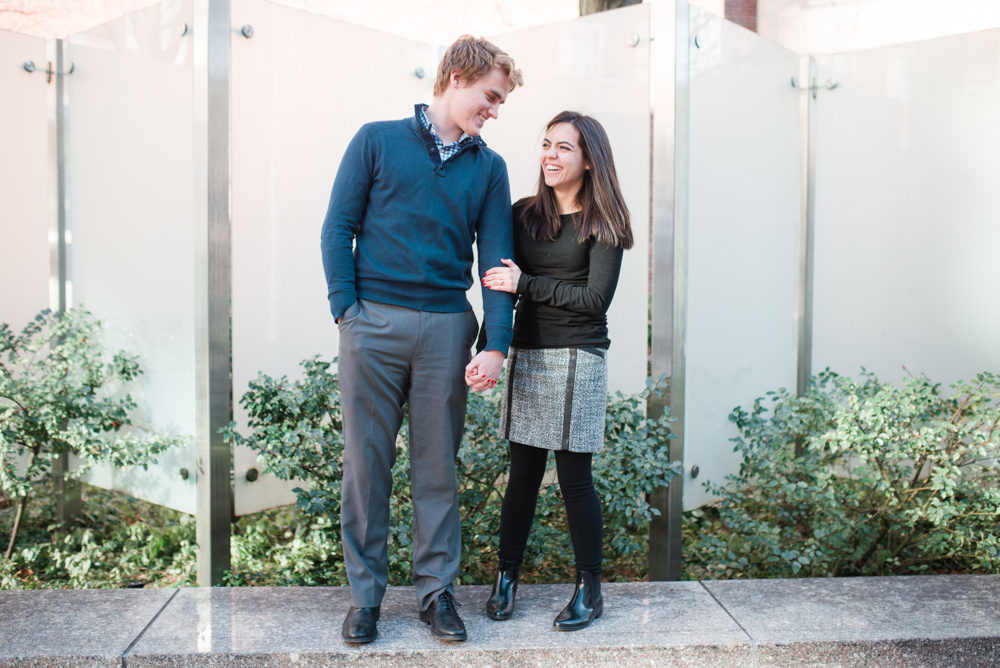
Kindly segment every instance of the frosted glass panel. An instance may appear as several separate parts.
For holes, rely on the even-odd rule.
[[[837,80],[836,90],[820,90],[818,101],[814,370],[828,366],[841,373],[856,376],[863,366],[887,380],[898,381],[906,374],[927,374],[933,381],[949,383],[984,370],[1000,371],[1000,281],[996,272],[1000,245],[1000,125],[1000,30],[989,31],[819,59],[819,81]]]
[[[562,110],[574,110],[593,116],[605,127],[611,143],[618,175],[630,211],[635,245],[625,256],[618,287],[608,314],[611,347],[608,354],[609,390],[633,393],[643,389],[647,372],[648,277],[650,124],[649,111],[649,5],[636,5],[568,21],[489,38],[512,56],[525,77],[525,85],[510,94],[497,119],[487,123],[482,136],[507,161],[514,201],[534,192],[539,173],[540,145],[546,123]],[[636,47],[629,44],[633,35],[639,37]],[[473,289],[470,299],[479,297]]]
[[[68,79],[70,103],[67,176],[71,208],[72,303],[84,305],[104,321],[107,347],[138,353],[144,373],[130,391],[139,404],[138,415],[159,431],[192,436],[195,431],[192,101],[191,35],[181,36],[182,24],[192,25],[190,2],[170,0],[70,38],[69,57],[76,69]],[[193,514],[195,507],[194,449],[192,445],[164,454],[158,467],[124,473],[104,467],[91,473],[88,481]],[[186,482],[178,475],[182,466],[192,473]]]
[[[15,332],[20,331],[34,315],[48,306],[49,256],[47,202],[48,175],[47,168],[47,117],[46,44],[44,39],[0,31],[0,296],[0,323],[8,323]],[[34,73],[27,72],[21,65],[30,59],[37,67]]]
[[[233,277],[233,399],[238,402],[260,370],[272,376],[301,377],[299,361],[318,354],[329,360],[338,352],[337,330],[329,310],[319,244],[320,230],[341,156],[353,135],[364,122],[412,116],[414,103],[430,101],[439,48],[257,0],[241,0],[233,3],[232,81]],[[268,475],[248,483],[245,475],[250,468],[260,468],[255,451],[240,447],[235,450],[235,512],[240,515],[295,501],[290,489],[303,483],[284,483]],[[252,40],[241,37],[237,28],[250,24],[254,30]],[[246,412],[234,405],[236,422],[246,425]],[[427,74],[422,80],[414,74],[419,67]]]
[[[734,24],[692,6],[691,11],[690,151],[687,345],[684,508],[691,508],[712,500],[701,485],[707,480],[720,484],[728,474],[738,471],[739,459],[730,440],[738,434],[726,417],[736,405],[746,406],[770,389],[796,386],[798,263],[798,93],[789,83],[798,70],[799,57]],[[693,465],[701,469],[697,479],[689,477]]]

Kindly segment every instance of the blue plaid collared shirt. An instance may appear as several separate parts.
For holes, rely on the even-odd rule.
[[[424,129],[430,133],[434,140],[440,156],[442,163],[455,155],[464,145],[473,141],[473,137],[464,132],[460,138],[454,142],[446,145],[439,136],[435,128],[425,113],[429,105],[421,105],[418,118]]]

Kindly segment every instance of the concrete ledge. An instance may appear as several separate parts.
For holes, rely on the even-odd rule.
[[[57,668],[77,666],[122,667],[122,656],[147,625],[175,594],[175,590],[122,590],[78,590],[0,591],[0,665],[4,668]]]
[[[806,579],[704,582],[705,588],[734,616],[756,645],[756,666],[844,666],[869,666],[1000,667],[1000,576],[985,576],[922,576],[883,578]]]
[[[376,667],[429,666],[584,666],[815,667],[894,666],[938,668],[1000,666],[1000,576],[931,576],[911,577],[604,584],[605,614],[588,629],[573,633],[554,632],[550,623],[571,594],[571,585],[522,586],[514,619],[503,623],[487,619],[482,609],[490,588],[481,586],[458,587],[456,594],[470,635],[466,643],[449,644],[435,641],[417,617],[414,591],[407,587],[392,587],[383,603],[379,640],[368,645],[350,646],[340,641],[340,627],[349,602],[347,590],[340,588],[262,588],[0,592],[0,665],[21,668],[56,666],[199,667],[203,666],[266,667],[361,665]]]

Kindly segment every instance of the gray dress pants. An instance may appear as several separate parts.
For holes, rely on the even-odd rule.
[[[388,581],[387,546],[392,470],[396,454],[395,440],[402,421],[404,401],[409,403],[410,461],[414,513],[412,530],[414,583],[420,610],[425,610],[440,592],[451,587],[460,569],[461,532],[455,460],[464,430],[467,392],[463,374],[478,327],[474,313],[434,313],[359,299],[342,317],[340,324],[339,374],[345,442],[341,506],[341,522],[345,562],[354,607],[380,606]]]

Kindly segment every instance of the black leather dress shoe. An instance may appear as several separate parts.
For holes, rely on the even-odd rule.
[[[351,606],[344,621],[342,629],[342,637],[344,641],[352,643],[368,643],[374,641],[378,635],[376,623],[380,616],[380,607],[357,607]]]
[[[430,625],[432,637],[442,640],[453,641],[464,641],[467,637],[465,626],[457,612],[458,605],[451,592],[446,590],[439,595],[430,605],[426,611],[420,611],[420,620]]]
[[[492,619],[501,621],[510,619],[514,610],[515,600],[519,577],[519,564],[515,562],[505,562],[501,561],[497,573],[491,596],[486,604],[487,615]]]
[[[600,617],[603,611],[603,601],[600,590],[600,583],[599,576],[586,572],[578,571],[575,590],[569,604],[559,613],[554,622],[554,626],[557,630],[568,631],[573,631],[585,628],[594,620]]]

